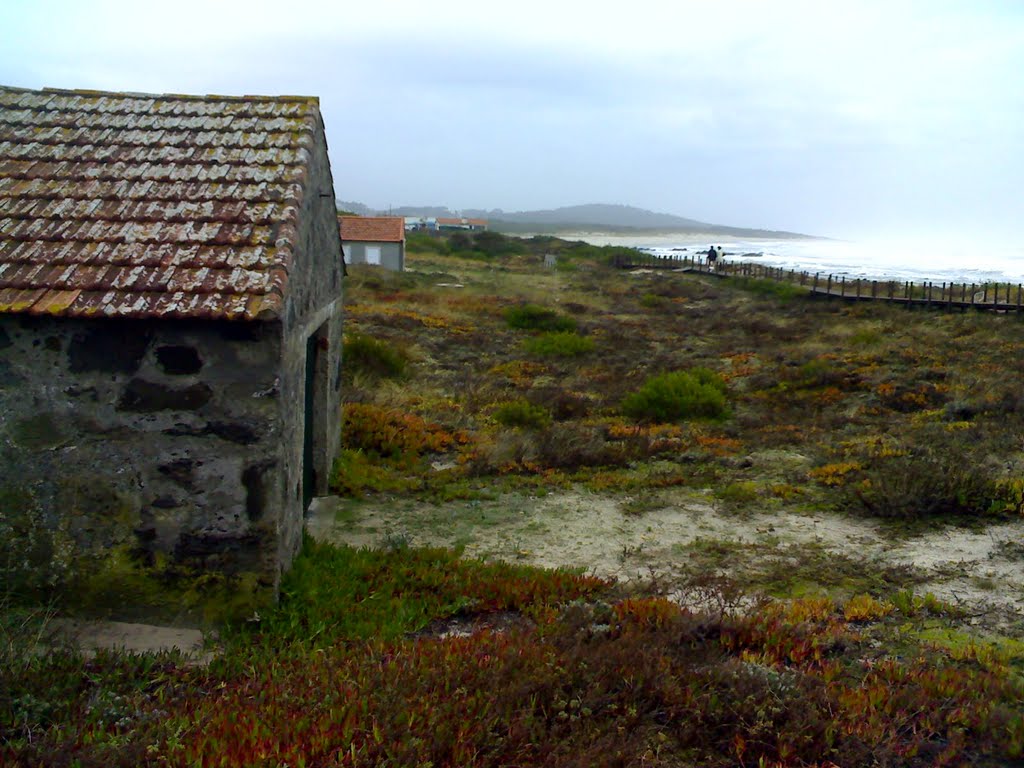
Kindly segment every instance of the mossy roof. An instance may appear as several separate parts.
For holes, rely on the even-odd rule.
[[[27,90],[0,86],[0,312],[80,316],[269,319],[280,315],[301,227],[299,219],[317,132],[323,130],[316,97],[154,95],[60,90]]]

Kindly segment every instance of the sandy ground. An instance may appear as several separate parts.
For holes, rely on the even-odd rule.
[[[315,501],[306,525],[313,538],[365,548],[394,545],[463,547],[466,555],[553,567],[570,567],[627,582],[657,576],[663,583],[684,572],[694,548],[706,543],[736,544],[745,568],[747,558],[770,557],[802,545],[864,562],[865,567],[908,566],[913,574],[913,589],[965,607],[974,620],[1003,631],[1024,632],[1024,520],[990,526],[982,532],[951,527],[899,539],[872,522],[834,515],[779,511],[741,516],[718,509],[710,499],[688,492],[663,495],[656,504],[631,515],[623,505],[629,500],[575,491],[536,497],[509,495],[490,501],[455,502],[439,505],[400,500],[389,502],[358,502],[329,497]]]
[[[704,547],[725,546],[726,556],[719,569],[756,569],[757,560],[791,556],[793,548],[815,549],[863,562],[865,567],[909,566],[915,593],[928,593],[966,608],[969,622],[1002,632],[1024,635],[1024,520],[994,525],[980,531],[946,527],[920,535],[896,538],[871,522],[836,515],[778,511],[767,514],[739,515],[720,509],[710,499],[688,491],[662,493],[638,512],[630,512],[630,499],[573,491],[536,497],[512,494],[489,500],[430,504],[408,500],[361,502],[330,497],[313,500],[306,526],[313,538],[359,547],[414,546],[462,547],[467,556],[552,567],[568,567],[627,583],[655,579],[666,586],[692,572],[693,553]],[[200,630],[118,622],[58,620],[53,626],[62,641],[75,643],[87,653],[106,647],[138,653],[177,649],[194,663],[206,663],[213,655]]]

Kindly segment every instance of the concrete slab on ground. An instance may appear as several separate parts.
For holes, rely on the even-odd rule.
[[[78,647],[86,655],[93,655],[99,650],[117,650],[133,653],[156,653],[176,650],[181,652],[193,663],[206,665],[215,655],[206,645],[202,631],[196,629],[160,626],[116,621],[82,620],[59,618],[53,620],[54,638]]]
[[[312,499],[306,513],[305,526],[307,533],[315,540],[332,540],[328,534],[336,524],[336,515],[344,502],[339,496],[323,496]]]

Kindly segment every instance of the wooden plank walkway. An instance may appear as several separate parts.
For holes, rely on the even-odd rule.
[[[661,256],[639,252],[635,254],[616,256],[613,265],[623,269],[661,269],[707,274],[713,276],[771,280],[801,286],[812,296],[850,301],[879,301],[911,307],[1008,312],[1020,313],[1024,308],[1024,284],[986,283],[980,284],[870,280],[792,270],[743,261],[720,260],[713,264],[701,255]]]

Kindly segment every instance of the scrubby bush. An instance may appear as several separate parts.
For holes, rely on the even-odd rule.
[[[674,371],[650,377],[639,390],[627,396],[622,403],[622,410],[624,414],[633,418],[663,423],[697,419],[723,419],[729,415],[726,384],[719,375],[705,368],[696,368],[689,371]]]
[[[544,467],[567,470],[585,467],[620,466],[628,461],[622,446],[608,441],[602,429],[596,426],[566,423],[557,423],[538,434],[535,445],[537,461]]]
[[[576,357],[593,351],[595,344],[591,338],[580,336],[574,332],[547,332],[538,336],[527,339],[524,343],[524,348],[528,354],[544,357]]]
[[[752,278],[736,282],[739,287],[753,294],[763,297],[772,297],[784,302],[790,301],[798,297],[807,295],[807,290],[802,287],[789,283],[766,279]]]
[[[472,456],[469,469],[472,474],[520,472],[524,471],[538,473],[549,470],[575,470],[587,467],[602,467],[621,466],[628,462],[628,457],[620,444],[609,442],[600,427],[570,423],[555,423],[545,428],[528,432],[519,430],[502,432],[490,443],[479,446]]]
[[[351,334],[346,337],[343,346],[344,372],[350,377],[357,372],[383,378],[401,378],[407,373],[408,357],[404,350],[397,348],[383,340],[360,334]]]
[[[505,318],[509,327],[516,329],[545,332],[572,332],[576,330],[576,320],[561,315],[553,310],[532,304],[522,304],[509,308],[505,313]]]
[[[936,518],[973,518],[1000,511],[1006,506],[999,503],[1006,495],[991,471],[984,463],[949,446],[936,445],[909,449],[904,453],[877,459],[865,470],[859,482],[850,482],[842,486],[844,492],[842,504],[845,508],[883,518],[909,520]]]
[[[446,241],[440,237],[424,232],[411,232],[406,235],[406,246],[407,252],[432,252],[442,254],[447,254],[449,249]]]
[[[490,257],[525,254],[529,252],[527,245],[519,238],[511,237],[496,232],[484,230],[475,232],[472,237],[473,250],[481,252]]]
[[[550,425],[552,418],[550,413],[542,406],[532,404],[525,400],[520,399],[515,401],[507,402],[500,405],[495,409],[493,416],[496,421],[504,426],[534,429],[542,429]]]

